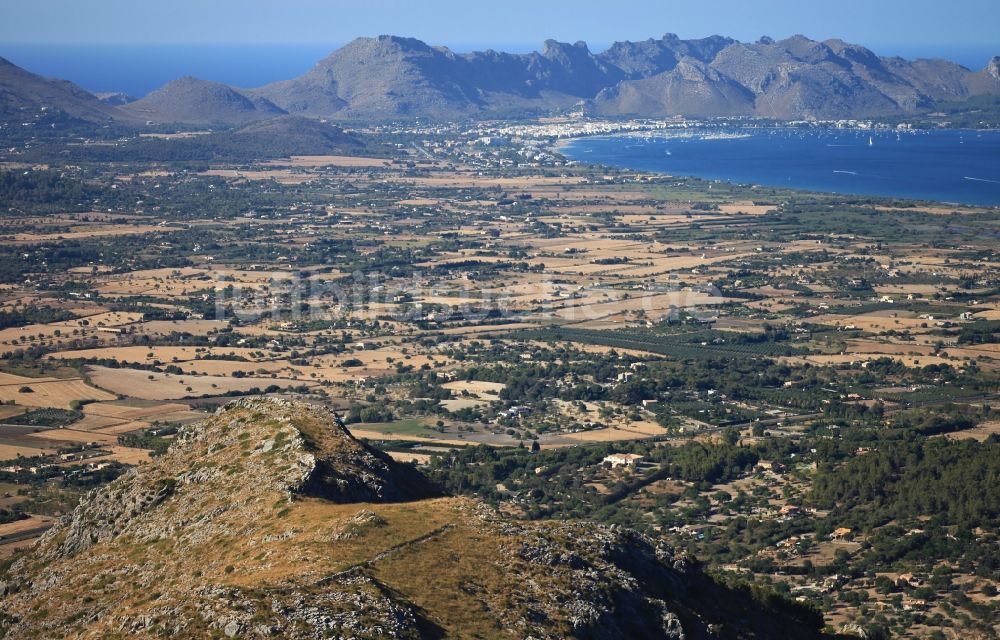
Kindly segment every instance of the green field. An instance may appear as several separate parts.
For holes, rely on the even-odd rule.
[[[380,423],[359,423],[355,425],[351,425],[365,430],[388,434],[403,435],[426,435],[430,428],[421,419],[406,419],[392,422]]]

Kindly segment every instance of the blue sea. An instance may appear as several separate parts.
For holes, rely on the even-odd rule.
[[[912,132],[780,128],[776,129],[747,129],[726,131],[727,137],[711,134],[675,138],[643,137],[598,137],[575,139],[561,150],[567,157],[578,161],[675,175],[814,191],[907,198],[976,205],[1000,206],[1000,131],[941,130]]]
[[[289,79],[304,73],[338,47],[334,44],[177,45],[169,44],[54,44],[0,44],[0,54],[15,64],[40,75],[69,80],[92,92],[123,92],[138,98],[177,78],[191,76],[241,87],[255,87],[275,81]]]

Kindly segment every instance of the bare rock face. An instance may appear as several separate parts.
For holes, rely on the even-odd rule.
[[[1000,56],[994,56],[991,60],[987,66],[986,71],[987,75],[995,80],[1000,81]]]
[[[607,638],[814,637],[822,620],[803,611],[774,609],[711,581],[690,558],[631,530],[588,523],[510,521],[474,499],[442,497],[419,472],[354,439],[325,409],[298,402],[259,398],[234,401],[203,422],[183,429],[168,452],[85,497],[74,511],[48,533],[0,579],[0,636],[7,638],[218,637],[241,638],[438,638],[442,637]]]
[[[137,98],[126,93],[122,92],[104,92],[93,94],[104,103],[114,106],[122,106],[128,104],[137,100]]]

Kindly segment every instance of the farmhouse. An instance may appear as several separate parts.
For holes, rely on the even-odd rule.
[[[120,327],[98,327],[96,331],[113,334],[124,334],[126,330]]]
[[[898,576],[895,581],[896,586],[903,588],[917,588],[923,585],[923,581],[911,573],[905,573]]]
[[[613,454],[606,456],[603,460],[604,463],[609,463],[613,469],[614,468],[622,466],[634,468],[643,458],[641,455],[628,453],[629,454]]]
[[[775,473],[780,473],[784,470],[783,466],[779,463],[772,461],[762,460],[757,463],[756,468],[763,471],[767,471]]]
[[[841,527],[834,530],[830,535],[830,540],[843,540],[847,539],[852,536],[853,530],[850,528]]]

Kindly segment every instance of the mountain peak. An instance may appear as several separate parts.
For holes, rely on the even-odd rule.
[[[124,105],[123,110],[140,116],[147,120],[201,124],[242,124],[283,114],[283,110],[265,99],[255,99],[225,84],[189,76],[184,76],[168,83],[139,100]]]
[[[345,47],[357,47],[368,50],[374,50],[398,52],[429,52],[433,50],[431,46],[421,40],[416,38],[392,35],[380,35],[373,38],[369,37],[358,38],[354,40]]]
[[[586,42],[581,40],[571,44],[551,39],[546,39],[543,44],[543,49],[541,53],[545,57],[553,57],[567,54],[576,56],[583,55],[590,55],[590,51]]]

